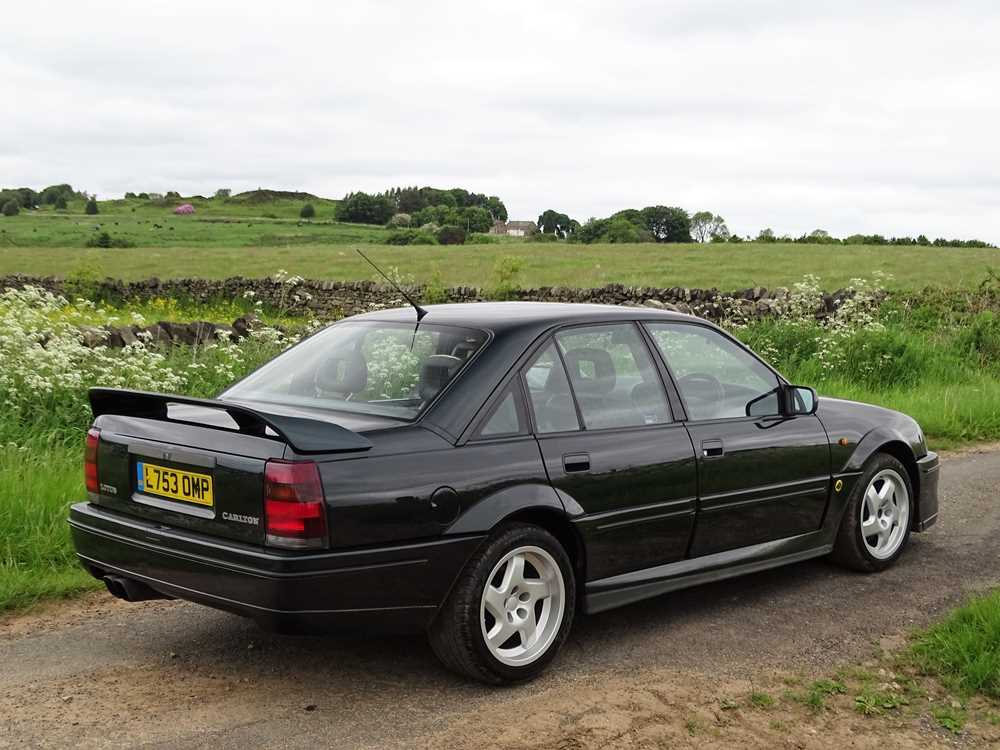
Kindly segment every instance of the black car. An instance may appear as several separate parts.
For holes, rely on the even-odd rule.
[[[425,630],[436,653],[450,669],[492,683],[530,679],[559,652],[578,608],[591,614],[692,585],[822,556],[861,571],[880,571],[900,557],[911,532],[927,529],[937,518],[938,461],[913,418],[883,408],[821,397],[786,380],[727,333],[698,318],[644,308],[532,303],[432,305],[420,321],[408,307],[344,319],[301,342],[212,400],[108,389],[90,392],[95,419],[86,446],[87,502],[72,506],[69,524],[82,563],[116,595],[131,600],[174,596],[251,617],[267,628],[289,633],[346,628]]]

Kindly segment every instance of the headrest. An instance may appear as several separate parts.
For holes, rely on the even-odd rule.
[[[367,384],[367,365],[360,352],[350,352],[331,357],[321,362],[317,368],[315,378],[316,387],[322,392],[343,393],[351,394],[363,391]]]
[[[614,364],[609,353],[603,349],[589,348],[579,348],[568,351],[564,356],[569,374],[575,390],[581,395],[604,396],[614,390],[616,379]]]
[[[457,357],[449,355],[437,354],[428,357],[424,362],[421,369],[419,383],[419,397],[426,402],[434,398],[437,394],[441,390],[461,364],[462,360]]]

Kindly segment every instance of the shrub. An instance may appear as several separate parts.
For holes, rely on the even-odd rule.
[[[91,197],[87,201],[85,205],[85,213],[88,215],[97,215],[99,212],[98,204],[95,198]]]
[[[604,240],[610,243],[635,243],[640,241],[640,230],[634,223],[623,217],[619,217],[610,222],[605,233]]]
[[[488,296],[493,299],[502,300],[508,300],[514,297],[514,293],[518,287],[517,280],[523,266],[522,260],[517,257],[508,255],[499,257],[494,264],[493,273],[493,285],[488,291]]]
[[[481,245],[490,244],[499,244],[499,238],[486,234],[479,233],[469,234],[466,240],[466,244],[477,244]]]
[[[395,205],[389,197],[384,195],[372,195],[362,192],[357,192],[348,195],[338,206],[337,215],[340,221],[370,224],[386,224],[395,211]]]
[[[385,240],[385,243],[391,245],[434,245],[438,243],[434,235],[421,230],[407,229],[401,229],[390,233]]]
[[[2,212],[4,216],[14,216],[18,214],[20,209],[18,202],[14,199],[10,199],[3,205]]]
[[[113,237],[106,231],[99,234],[88,239],[84,246],[88,247],[111,248],[124,248],[135,247],[134,243],[124,238],[117,237]]]
[[[556,234],[544,233],[540,233],[532,236],[531,239],[532,242],[545,243],[549,243],[556,242],[560,239]]]
[[[437,240],[440,244],[445,245],[464,244],[466,240],[466,230],[461,227],[453,225],[447,225],[440,228],[437,233]]]
[[[391,228],[404,228],[409,227],[412,221],[411,215],[407,213],[395,213],[390,219],[387,226]]]
[[[314,206],[310,203],[305,203],[302,207],[299,214],[300,218],[307,219],[311,219],[315,217],[315,210]]]
[[[67,198],[63,195],[59,195],[56,199],[54,205],[55,209],[60,210],[65,210],[67,207]]]

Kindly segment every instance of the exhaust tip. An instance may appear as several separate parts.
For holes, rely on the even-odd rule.
[[[172,598],[159,592],[140,582],[127,578],[115,575],[107,575],[102,578],[109,593],[118,598],[131,602],[138,602],[150,600],[167,599]]]

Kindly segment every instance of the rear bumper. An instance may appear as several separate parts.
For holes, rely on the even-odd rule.
[[[940,463],[938,455],[934,452],[930,452],[917,462],[919,479],[919,494],[917,508],[917,521],[915,529],[919,531],[924,531],[936,523],[939,511],[938,488]]]
[[[481,535],[356,551],[311,553],[276,551],[175,529],[109,511],[89,503],[79,503],[71,507],[69,522],[76,551],[84,567],[98,578],[110,573],[136,580],[165,595],[192,601],[252,618],[267,629],[282,632],[318,632],[341,629],[376,629],[382,631],[409,631],[427,628],[469,556],[482,540]]]

